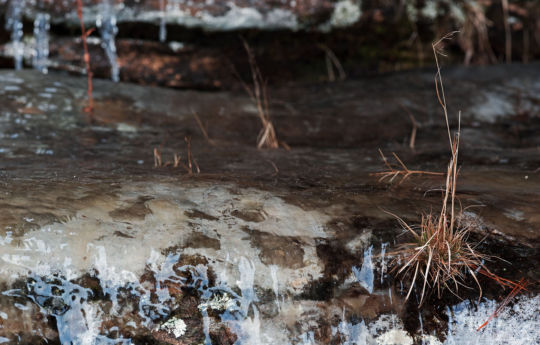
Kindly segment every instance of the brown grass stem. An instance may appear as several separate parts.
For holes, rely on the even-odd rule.
[[[182,162],[182,158],[181,155],[175,153],[173,156],[173,161],[169,161],[163,162],[162,157],[161,149],[155,148],[153,149],[154,161],[154,167],[158,168],[171,166],[176,169],[176,168],[181,167],[187,172],[189,176],[200,173],[200,169],[198,163],[193,157],[191,150],[191,138],[187,136],[184,139],[186,143],[187,149],[187,163]]]
[[[409,148],[414,151],[415,149],[416,133],[417,135],[418,124],[412,114],[409,114],[409,116],[413,126],[411,130],[411,132],[409,144]]]
[[[410,170],[397,155],[396,153],[393,153],[394,158],[398,163],[400,168],[396,168],[390,164],[387,158],[379,148],[379,152],[383,160],[385,165],[388,169],[387,171],[379,172],[370,174],[370,175],[379,177],[379,182],[387,180],[391,183],[399,176],[401,176],[401,179],[399,183],[401,183],[408,178],[413,175],[428,175],[443,176],[445,173],[438,172],[434,172],[418,170]]]
[[[279,145],[273,123],[270,118],[269,111],[267,90],[266,83],[256,62],[255,57],[247,41],[243,40],[242,41],[247,54],[252,77],[252,87],[249,87],[245,82],[243,85],[246,91],[257,108],[257,113],[262,125],[262,128],[257,139],[257,148],[268,148],[275,149],[279,147]]]
[[[501,0],[502,9],[503,13],[504,28],[505,34],[505,55],[506,63],[511,63],[512,59],[512,40],[511,29],[509,19],[509,7],[508,0]]]
[[[204,137],[210,145],[215,146],[215,142],[209,136],[207,130],[200,119],[197,113],[192,109],[192,113],[202,133]]]
[[[79,19],[80,23],[81,33],[81,38],[83,46],[84,52],[83,58],[87,75],[87,86],[88,104],[83,110],[92,116],[94,110],[93,97],[93,86],[92,79],[93,75],[90,64],[90,55],[88,49],[87,41],[87,37],[94,31],[94,28],[86,30],[83,18],[83,13],[82,11],[83,7],[82,0],[77,0],[77,15]]]
[[[459,288],[464,287],[468,288],[469,274],[479,290],[479,300],[482,295],[482,287],[476,274],[484,275],[504,286],[519,290],[520,284],[497,276],[484,267],[484,262],[493,258],[478,252],[469,244],[468,235],[472,229],[472,225],[461,221],[462,211],[456,213],[456,192],[459,169],[458,164],[461,123],[461,113],[458,113],[458,124],[457,131],[452,135],[450,128],[447,105],[442,76],[438,58],[442,53],[440,45],[443,41],[451,38],[456,32],[452,32],[434,43],[432,47],[435,58],[437,70],[435,77],[436,93],[438,101],[442,109],[448,133],[451,155],[446,174],[444,193],[439,214],[430,213],[422,215],[421,222],[418,228],[409,225],[397,215],[387,212],[395,217],[406,233],[410,234],[412,238],[411,242],[401,244],[393,254],[395,258],[391,263],[392,269],[402,280],[410,277],[410,285],[406,298],[409,298],[418,280],[423,280],[420,296],[419,306],[423,304],[427,290],[436,290],[440,299],[442,295],[442,291],[447,290],[459,298]],[[409,170],[394,153],[394,156],[404,170],[395,170],[381,153],[382,157],[390,171],[378,174],[383,179],[388,177],[392,179],[400,175],[407,177],[414,173],[421,173]],[[404,265],[400,262],[404,258]]]
[[[339,76],[337,79],[340,81],[346,80],[346,74],[344,69],[341,63],[335,54],[327,45],[323,44],[318,45],[325,53],[325,58],[329,82],[336,82],[336,76],[334,72],[334,66],[337,71]]]

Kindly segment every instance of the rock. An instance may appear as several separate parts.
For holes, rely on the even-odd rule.
[[[0,201],[1,297],[0,336],[12,341],[18,337],[36,343],[31,329],[41,329],[47,341],[80,341],[83,337],[128,343],[136,340],[182,343],[183,336],[199,343],[210,337],[213,343],[280,344],[314,340],[328,345],[360,334],[371,341],[419,335],[418,311],[404,302],[399,283],[391,279],[388,257],[402,230],[386,209],[415,225],[423,212],[440,207],[440,194],[431,192],[445,183],[441,177],[413,176],[401,183],[380,182],[371,173],[385,170],[377,148],[389,156],[394,151],[410,169],[444,171],[449,159],[447,133],[433,87],[433,71],[424,70],[336,84],[293,85],[269,89],[269,110],[279,138],[288,144],[292,150],[256,150],[255,145],[261,126],[252,102],[243,92],[197,92],[145,87],[97,80],[94,85],[95,111],[92,117],[85,113],[86,80],[52,72],[46,76],[34,71],[0,72],[0,92],[3,96],[0,137],[2,197]],[[457,124],[457,110],[461,108],[461,166],[457,195],[465,210],[464,219],[477,225],[470,240],[484,240],[479,250],[512,262],[512,267],[498,260],[489,267],[507,279],[538,278],[538,217],[540,181],[538,173],[538,114],[536,64],[443,70],[453,129]],[[423,315],[424,335],[445,330],[436,316],[439,309],[458,302],[449,298],[436,305],[431,299]],[[373,283],[366,288],[355,277],[352,267],[362,268],[366,250],[372,246]],[[178,339],[159,326],[180,318],[186,324],[186,333]],[[174,153],[186,164],[188,155],[200,166],[201,174],[188,174],[182,167],[173,168]],[[408,112],[420,123],[414,151],[408,147],[412,127]],[[500,296],[500,288],[488,281],[483,292],[491,299]],[[202,133],[192,111],[196,112],[212,143]],[[154,152],[161,152],[162,166],[154,166]],[[189,154],[184,137],[192,136]],[[31,309],[39,318],[24,316]],[[400,326],[391,328],[393,317]],[[465,297],[478,297],[475,290]]]
[[[252,46],[263,75],[272,84],[283,84],[293,80],[306,82],[336,80],[410,68],[432,63],[431,43],[439,38],[441,32],[450,32],[458,28],[466,28],[454,40],[446,42],[453,60],[481,64],[493,63],[504,59],[506,54],[505,29],[499,3],[472,4],[463,0],[451,2],[441,0],[409,1],[298,0],[292,1],[205,1],[187,2],[175,0],[89,0],[83,2],[83,15],[87,28],[96,29],[89,38],[92,71],[96,77],[118,79],[139,84],[210,90],[243,88],[238,76],[245,80],[252,80],[242,39]],[[9,67],[16,65],[84,73],[83,53],[75,4],[60,0],[48,1],[26,0],[24,7],[19,0],[9,0],[0,5],[0,11],[8,20],[8,25],[0,29],[0,66]],[[529,61],[540,56],[540,45],[532,38],[539,35],[539,5],[533,1],[525,4],[510,1],[513,60]],[[20,23],[23,29],[12,40],[13,23]]]

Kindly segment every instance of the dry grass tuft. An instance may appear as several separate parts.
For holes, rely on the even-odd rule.
[[[392,263],[397,274],[406,277],[411,277],[411,284],[406,299],[408,299],[418,279],[423,281],[420,302],[422,304],[427,289],[436,291],[440,299],[441,293],[445,288],[458,297],[459,287],[468,287],[467,282],[471,276],[482,294],[482,289],[477,277],[478,271],[490,257],[477,252],[468,242],[468,235],[471,228],[458,222],[459,216],[455,209],[455,195],[458,172],[457,161],[458,157],[459,137],[459,131],[452,141],[452,157],[449,164],[446,176],[446,185],[440,213],[436,214],[430,213],[423,215],[420,225],[416,230],[399,217],[395,215],[401,226],[412,236],[413,241],[402,244],[394,254],[398,256]],[[405,261],[401,264],[401,260]]]
[[[345,71],[341,63],[337,57],[331,49],[327,45],[323,44],[318,44],[318,47],[325,52],[325,60],[327,69],[328,77],[328,82],[335,82],[336,80],[343,81],[347,78]],[[335,74],[334,69],[338,72],[338,76],[337,79]]]
[[[419,304],[422,305],[426,292],[436,290],[439,299],[443,290],[447,290],[457,296],[460,287],[470,288],[468,285],[473,279],[482,296],[482,288],[476,274],[484,274],[504,286],[516,287],[516,284],[497,276],[484,267],[484,263],[491,257],[477,252],[469,242],[468,237],[471,230],[471,224],[463,224],[459,222],[461,211],[456,212],[456,189],[458,174],[458,162],[460,131],[459,124],[457,132],[452,135],[450,129],[445,94],[438,57],[441,53],[439,45],[445,40],[451,38],[454,33],[450,33],[432,45],[437,68],[435,79],[437,96],[443,111],[447,127],[451,153],[451,157],[446,174],[446,180],[441,209],[438,214],[429,213],[422,216],[420,226],[412,227],[397,215],[392,214],[399,222],[403,229],[412,236],[412,241],[401,245],[394,253],[397,257],[392,261],[393,271],[403,279],[410,279],[410,287],[405,299],[409,298],[417,282],[422,282],[422,287]],[[407,169],[397,156],[395,156],[405,170],[383,173],[381,179],[391,177],[392,179],[401,174],[404,178],[415,172]]]

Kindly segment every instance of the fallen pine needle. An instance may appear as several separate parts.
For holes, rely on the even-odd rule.
[[[522,278],[514,287],[512,290],[508,295],[497,308],[483,324],[479,327],[478,327],[477,331],[479,331],[487,325],[492,319],[498,316],[498,315],[503,309],[520,291],[525,289],[526,285],[528,284],[528,280]]]

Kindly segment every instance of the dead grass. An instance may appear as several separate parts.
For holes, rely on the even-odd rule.
[[[496,63],[497,59],[494,53],[489,40],[488,29],[490,22],[486,17],[485,10],[479,2],[470,2],[464,4],[465,21],[458,37],[458,42],[462,49],[465,53],[464,64],[469,66],[472,62],[485,64],[492,63]]]
[[[215,141],[210,138],[208,134],[208,132],[206,126],[204,126],[197,113],[192,109],[192,113],[202,133],[204,137],[211,146],[215,146],[216,145]]]
[[[418,129],[420,126],[413,115],[406,106],[405,107],[402,103],[398,103],[401,108],[407,113],[411,121],[412,125],[411,133],[409,141],[409,147],[413,152],[415,149],[416,137]]]
[[[162,167],[162,158],[161,149],[154,147],[153,150],[154,163],[154,167]]]
[[[159,149],[155,147],[153,150],[154,162],[154,167],[158,168],[165,167],[171,167],[175,169],[180,167],[184,169],[189,176],[200,173],[200,169],[197,161],[193,158],[191,150],[191,137],[184,137],[187,148],[187,155],[186,164],[182,160],[182,156],[175,153],[172,161],[163,161],[162,156],[162,151],[161,146]]]
[[[430,213],[423,215],[420,225],[416,229],[407,224],[404,220],[395,215],[401,225],[412,237],[412,241],[401,245],[394,254],[398,256],[393,262],[394,270],[398,276],[411,278],[410,287],[405,299],[409,298],[417,281],[423,281],[419,305],[423,303],[426,290],[437,290],[437,296],[441,298],[443,290],[447,290],[457,296],[460,287],[468,287],[468,281],[471,276],[482,294],[482,289],[477,277],[477,271],[490,257],[477,252],[469,243],[468,236],[471,229],[455,220],[460,218],[455,209],[455,196],[458,171],[457,163],[459,148],[459,132],[457,132],[452,140],[452,157],[449,164],[446,176],[446,184],[441,209],[439,214]],[[400,264],[401,259],[404,263]]]
[[[412,114],[409,114],[409,116],[413,126],[411,130],[411,133],[409,143],[409,148],[413,151],[415,150],[415,146],[416,138],[417,131],[419,126],[416,120]]]
[[[518,284],[499,277],[488,270],[483,264],[492,258],[478,252],[469,240],[469,234],[471,230],[471,224],[459,221],[461,212],[456,210],[456,190],[458,174],[458,164],[460,133],[460,115],[458,115],[458,130],[452,135],[450,128],[442,75],[438,59],[441,42],[451,38],[454,33],[450,33],[432,45],[437,68],[435,78],[437,98],[444,112],[451,152],[451,158],[447,169],[445,185],[440,213],[431,212],[423,215],[421,222],[418,226],[411,226],[398,216],[391,213],[398,221],[404,230],[412,237],[412,241],[400,245],[394,253],[395,257],[391,264],[393,272],[402,279],[410,280],[410,285],[406,298],[408,299],[418,282],[422,285],[419,304],[424,303],[426,292],[436,290],[438,298],[442,298],[442,292],[446,290],[459,297],[459,287],[471,288],[471,281],[477,286],[481,297],[482,293],[482,287],[476,275],[482,274],[492,279],[503,286],[515,288]],[[405,170],[394,170],[390,172],[380,173],[381,179],[389,177],[394,178],[401,175],[405,178],[416,172],[408,170],[398,157],[394,155]]]
[[[245,83],[243,85],[246,91],[256,106],[258,115],[262,125],[262,128],[257,138],[257,148],[266,148],[275,149],[279,148],[279,142],[277,138],[274,126],[270,118],[266,82],[263,78],[260,70],[256,62],[255,57],[250,47],[244,39],[243,44],[247,54],[252,76],[252,88]]]
[[[327,69],[328,77],[328,82],[335,82],[336,80],[343,81],[347,78],[345,71],[341,63],[337,57],[331,49],[327,45],[323,44],[318,44],[318,47],[325,52],[325,60]],[[337,79],[334,71],[334,67],[338,74]]]

